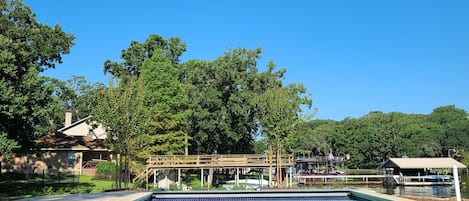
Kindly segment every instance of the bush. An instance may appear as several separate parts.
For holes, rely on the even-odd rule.
[[[97,173],[96,171],[95,179],[99,179],[112,180],[115,178],[116,168],[116,164],[112,162],[102,162],[97,165]]]

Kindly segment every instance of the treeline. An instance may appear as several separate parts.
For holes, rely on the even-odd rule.
[[[360,118],[347,118],[341,121],[323,120],[316,120],[307,122],[302,125],[297,139],[293,144],[291,150],[295,151],[299,154],[312,151],[315,155],[328,155],[331,151],[334,156],[345,157],[348,153],[350,156],[350,160],[346,162],[347,166],[353,168],[376,168],[382,162],[392,157],[448,157],[448,155],[469,164],[469,155],[467,152],[469,145],[469,123],[468,114],[465,110],[458,108],[452,105],[435,108],[432,113],[427,115],[421,114],[407,114],[396,112],[388,113],[378,112],[372,112]]]
[[[128,181],[130,165],[137,159],[157,154],[217,154],[254,153],[254,140],[260,136],[264,138],[270,154],[285,154],[283,139],[291,137],[302,120],[300,116],[303,108],[310,108],[312,103],[303,84],[291,84],[286,86],[282,83],[286,69],[276,69],[274,62],[269,62],[263,72],[256,66],[261,55],[261,49],[250,50],[242,48],[227,51],[213,61],[193,60],[182,62],[179,57],[186,51],[186,44],[179,38],[165,39],[158,35],[152,34],[143,42],[131,41],[129,47],[122,52],[120,61],[104,61],[103,72],[112,76],[108,85],[90,83],[82,76],[75,76],[68,80],[64,81],[44,76],[41,72],[55,68],[57,63],[62,63],[62,54],[68,54],[73,44],[74,36],[61,30],[59,25],[52,27],[37,22],[34,13],[20,1],[12,1],[0,0],[0,48],[0,156],[3,160],[14,154],[31,154],[35,148],[34,139],[42,135],[53,134],[55,130],[62,127],[65,109],[72,109],[74,120],[92,115],[94,120],[103,125],[107,132],[106,146],[115,154],[120,155],[117,165],[126,171],[124,180]]]
[[[121,52],[121,61],[103,61],[103,72],[112,76],[108,86],[101,83],[90,83],[82,76],[76,76],[64,81],[42,76],[41,72],[53,68],[62,61],[61,56],[68,53],[73,44],[73,35],[63,32],[59,26],[51,27],[37,22],[31,10],[19,1],[0,0],[1,15],[0,24],[0,157],[29,152],[34,146],[34,139],[41,135],[50,134],[62,126],[65,109],[72,109],[75,120],[91,115],[108,130],[107,146],[112,152],[122,155],[118,164],[127,170],[136,159],[156,154],[212,154],[265,153],[275,155],[287,153],[312,153],[318,155],[328,155],[331,151],[336,157],[350,154],[351,158],[346,165],[350,167],[374,167],[390,157],[439,157],[464,151],[469,144],[469,132],[468,113],[451,105],[437,108],[430,115],[373,112],[361,118],[348,118],[341,121],[321,120],[311,120],[301,109],[311,108],[312,102],[302,84],[283,85],[286,69],[277,69],[272,61],[262,70],[257,65],[262,49],[251,50],[242,48],[229,50],[214,60],[207,61],[194,59],[182,62],[180,58],[186,50],[186,44],[178,37],[166,39],[153,33],[143,42],[131,41],[129,47]]]

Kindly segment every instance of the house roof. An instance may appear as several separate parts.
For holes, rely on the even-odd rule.
[[[414,169],[435,168],[451,168],[455,165],[458,168],[466,168],[466,166],[452,158],[446,157],[442,158],[391,158],[382,165],[380,166],[383,168],[391,168],[410,169]]]
[[[99,150],[104,151],[102,150],[107,150],[104,145],[104,140],[99,139],[95,139],[85,136],[69,136],[61,133],[57,133],[54,135],[47,135],[39,137],[35,141],[36,145],[42,150],[93,150],[97,151]]]
[[[71,128],[82,123],[83,122],[84,122],[88,119],[92,117],[90,116],[87,117],[74,122],[71,124],[67,126],[61,128],[56,131],[61,132],[62,132]]]

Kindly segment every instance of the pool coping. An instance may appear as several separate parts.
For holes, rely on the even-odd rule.
[[[411,201],[413,200],[391,195],[378,193],[368,189],[264,189],[260,190],[259,189],[255,190],[242,190],[226,191],[222,190],[208,191],[155,191],[151,198],[196,198],[205,197],[203,198],[218,197],[233,197],[234,194],[237,197],[274,197],[281,195],[280,197],[284,197],[307,196],[313,193],[317,196],[344,196],[349,195],[377,201]]]
[[[352,195],[357,194],[361,197],[368,198],[366,197],[373,196],[371,197],[376,198],[381,199],[378,201],[414,201],[414,200],[401,197],[398,196],[385,194],[379,193],[376,192],[368,189],[360,188],[362,189],[351,189],[350,192],[352,192]]]
[[[95,200],[104,201],[145,201],[150,200],[151,196],[154,192],[146,191],[118,191],[114,192],[97,193],[81,194],[75,194],[59,195],[43,196],[27,198],[16,200],[19,201],[62,201],[60,200],[69,201],[97,201]]]

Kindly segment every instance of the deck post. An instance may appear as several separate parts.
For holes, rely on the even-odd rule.
[[[292,173],[293,169],[294,168],[290,167],[290,188],[294,187],[293,186],[293,177]]]
[[[263,181],[262,183],[263,179],[262,171],[261,170],[258,179],[259,177],[259,187],[262,188],[263,186]]]
[[[237,187],[239,184],[239,168],[236,168],[235,184]]]
[[[181,169],[178,169],[178,189],[181,189],[181,185],[182,187],[181,182]]]
[[[201,168],[201,180],[200,178],[201,182],[201,186],[203,189],[204,185],[204,179],[203,172],[203,168]]]
[[[154,179],[153,184],[153,189],[155,189],[157,185],[157,173],[156,175],[157,171],[155,168],[153,171],[153,177],[154,177],[153,181]]]
[[[245,188],[247,191],[248,187],[248,179],[247,172],[247,168],[243,168],[243,172],[246,176],[245,177]]]

